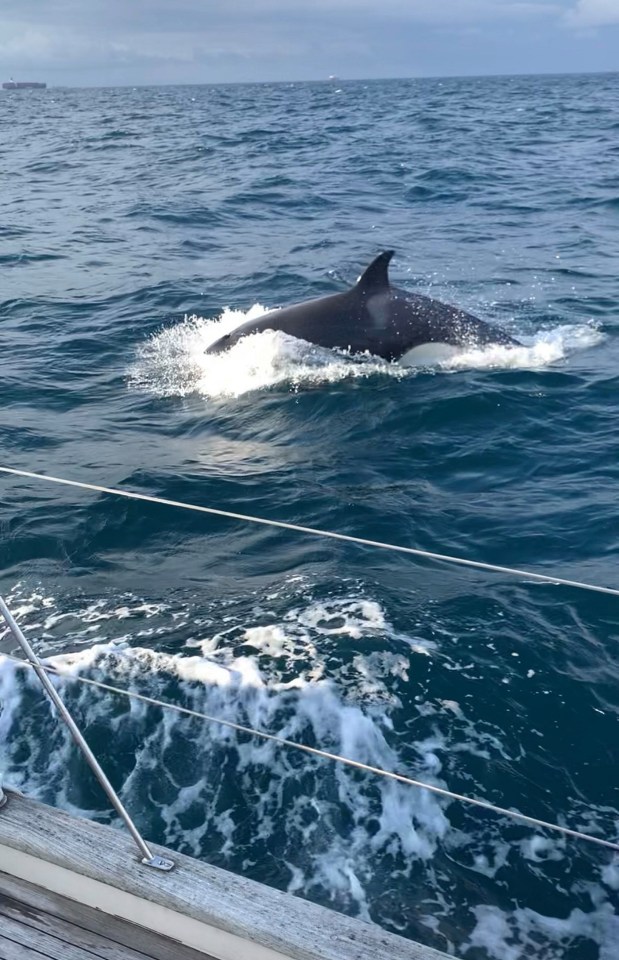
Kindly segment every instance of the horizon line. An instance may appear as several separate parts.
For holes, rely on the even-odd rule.
[[[394,81],[501,79],[536,77],[599,76],[610,76],[619,73],[619,70],[554,71],[532,72],[527,71],[503,73],[439,74],[424,74],[405,76],[363,77],[350,77],[332,76],[316,78],[264,80],[194,81],[174,81],[162,83],[149,82],[137,83],[125,82],[121,83],[71,84],[66,83],[52,84],[46,83],[46,89],[135,89],[165,87],[202,87],[268,85],[288,85],[318,83],[376,83]],[[33,81],[15,81],[19,82],[35,82]]]

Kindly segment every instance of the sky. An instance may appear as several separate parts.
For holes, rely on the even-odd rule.
[[[319,80],[334,75],[344,79],[532,73],[619,71],[619,0],[0,0],[0,79],[44,80],[50,85],[101,86],[152,84]]]

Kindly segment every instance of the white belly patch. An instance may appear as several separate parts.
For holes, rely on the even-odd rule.
[[[398,363],[404,366],[431,366],[450,359],[462,352],[462,347],[451,344],[436,342],[430,342],[418,345],[407,352],[399,359]]]

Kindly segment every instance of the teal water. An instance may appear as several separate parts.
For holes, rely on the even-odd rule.
[[[0,98],[0,275],[2,464],[618,587],[619,375],[619,75],[273,85],[8,92]],[[297,534],[3,477],[0,587],[38,651],[90,676],[275,733],[618,841],[618,599],[436,564]],[[619,865],[608,852],[236,734],[214,724],[159,713],[63,680],[61,689],[142,830],[152,839],[471,960],[614,960],[619,954]],[[254,311],[343,289],[385,248],[396,248],[391,277],[397,284],[454,303],[512,333],[524,346],[471,351],[435,369],[404,370],[376,360],[317,352],[292,339],[265,334],[220,357],[204,357],[204,346]],[[34,796],[88,817],[111,820],[111,812],[33,682],[4,658],[0,667],[0,776]]]

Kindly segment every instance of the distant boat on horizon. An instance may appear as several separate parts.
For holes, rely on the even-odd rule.
[[[16,81],[11,78],[9,81],[2,83],[2,88],[6,90],[23,89],[46,89],[47,84],[43,82],[27,81]]]

